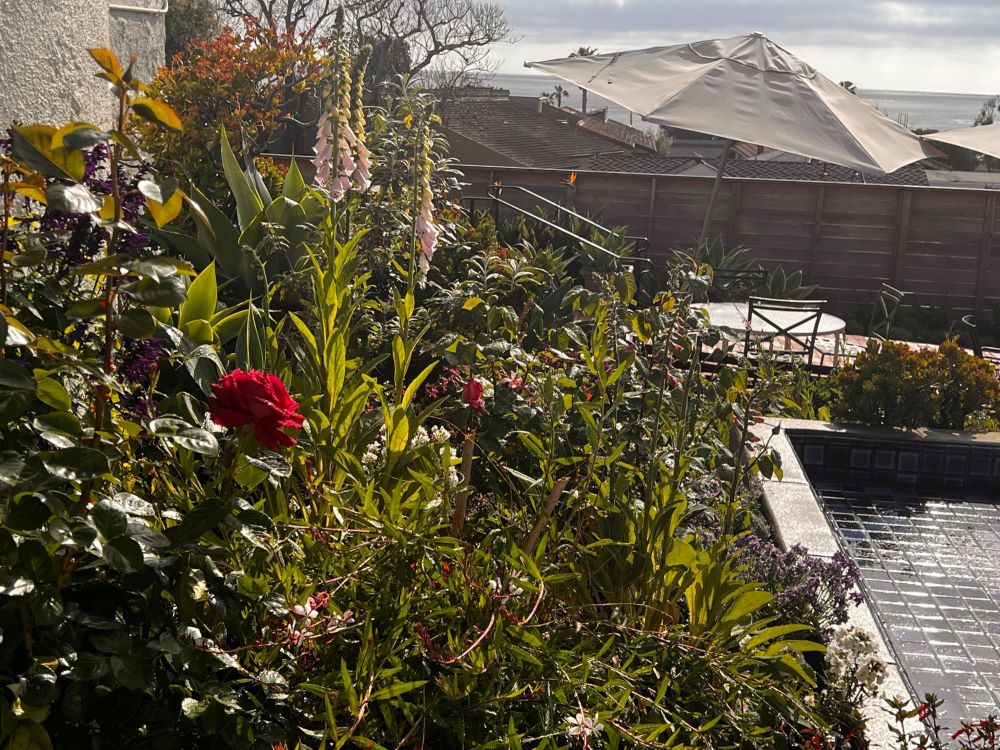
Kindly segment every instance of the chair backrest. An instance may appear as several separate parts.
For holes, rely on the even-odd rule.
[[[981,358],[983,357],[983,348],[978,333],[976,324],[974,319],[974,315],[970,314],[962,317],[962,323],[965,325],[970,338],[972,348],[975,356]]]
[[[868,336],[883,340],[888,340],[899,304],[906,293],[884,283],[874,301],[867,332]]]
[[[774,351],[777,344],[780,352],[803,360],[805,364],[810,365],[815,351],[816,339],[826,300],[792,300],[764,298],[750,296],[744,349],[749,353],[754,350],[762,351],[765,340],[770,351]]]
[[[710,296],[714,301],[740,301],[745,299],[766,281],[767,273],[764,269],[732,269],[721,268],[713,270],[713,278]]]

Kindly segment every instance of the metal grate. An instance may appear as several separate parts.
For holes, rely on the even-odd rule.
[[[1000,709],[1000,506],[987,495],[970,491],[862,485],[843,482],[816,482],[814,486],[845,550],[861,569],[864,588],[887,634],[901,666],[918,696],[931,691],[946,702],[942,708],[949,726],[956,727],[961,719],[977,720]]]

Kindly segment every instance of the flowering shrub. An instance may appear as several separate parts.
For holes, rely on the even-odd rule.
[[[752,580],[767,580],[776,587],[774,607],[792,620],[812,624],[828,641],[834,632],[834,628],[847,622],[850,606],[860,604],[864,599],[859,587],[860,575],[856,566],[839,551],[828,561],[812,556],[799,544],[785,551],[755,535],[749,535],[738,541],[739,559],[747,564],[746,575]]]

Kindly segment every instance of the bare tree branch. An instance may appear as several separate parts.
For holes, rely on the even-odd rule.
[[[392,63],[373,64],[373,70],[391,70],[424,79],[425,84],[450,87],[480,81],[492,73],[494,68],[489,55],[492,44],[514,41],[501,4],[479,0],[348,0],[344,4],[349,28],[358,44],[372,43],[377,58],[380,48],[392,56]],[[308,36],[328,33],[338,5],[334,0],[216,0],[223,17],[236,22],[247,16],[257,17],[264,24],[280,30],[293,29]],[[397,71],[399,50],[405,50],[408,58],[405,69]]]

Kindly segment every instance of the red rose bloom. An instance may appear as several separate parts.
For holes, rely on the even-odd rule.
[[[268,449],[275,450],[280,446],[292,446],[297,440],[280,429],[284,427],[301,428],[305,416],[297,412],[298,404],[288,393],[284,384],[277,376],[256,370],[248,371],[237,370],[219,379],[212,387],[214,396],[209,399],[212,420],[220,426],[231,427],[252,426],[254,437]]]
[[[483,412],[486,406],[483,397],[483,386],[475,378],[466,383],[463,389],[463,399],[466,404],[475,411],[479,412]]]

